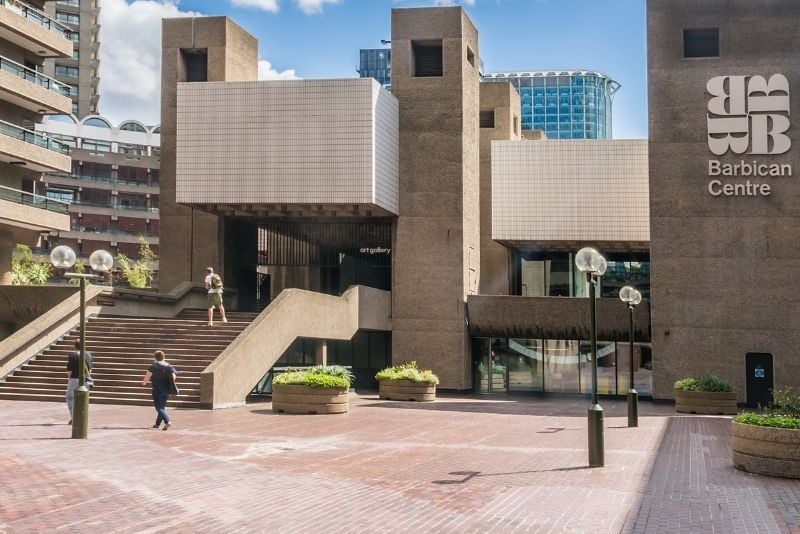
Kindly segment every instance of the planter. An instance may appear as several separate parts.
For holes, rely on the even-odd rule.
[[[435,401],[436,385],[428,382],[416,382],[409,380],[379,380],[379,395],[380,399],[393,400],[401,400],[425,402]]]
[[[758,426],[732,422],[732,453],[733,465],[738,469],[752,473],[789,478],[800,478],[800,430]]]
[[[707,414],[737,415],[737,401],[735,392],[715,392],[693,391],[675,390],[675,401],[676,411],[682,413]]]
[[[273,384],[272,403],[273,411],[292,414],[333,414],[346,413],[349,408],[348,390],[315,388],[302,385]]]

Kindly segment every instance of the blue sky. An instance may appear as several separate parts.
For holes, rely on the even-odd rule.
[[[226,15],[258,38],[262,68],[271,70],[265,77],[289,77],[293,74],[301,78],[356,77],[359,48],[381,48],[380,39],[390,39],[390,12],[393,7],[413,7],[455,3],[462,5],[478,28],[480,37],[480,55],[486,71],[573,69],[589,69],[603,72],[623,84],[614,101],[614,138],[642,138],[647,136],[645,0],[453,0],[182,0],[178,2],[166,0],[105,0],[103,10],[121,6],[129,13],[118,13],[127,25],[136,18],[133,8],[152,3],[174,10],[212,15]],[[101,85],[101,112],[116,112],[103,104],[113,105],[114,98],[103,100]],[[109,60],[102,64],[101,79],[108,68],[114,68],[117,62]],[[101,35],[101,42],[107,42],[107,36]]]

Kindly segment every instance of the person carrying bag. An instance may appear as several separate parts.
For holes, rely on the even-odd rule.
[[[171,393],[177,395],[179,392],[175,381],[178,371],[165,360],[165,353],[159,350],[154,352],[154,362],[147,370],[142,380],[142,385],[146,385],[148,382],[152,383],[152,396],[155,409],[157,413],[157,418],[153,428],[159,428],[163,421],[163,430],[167,430],[171,425],[170,419],[166,411],[166,406],[168,398]]]

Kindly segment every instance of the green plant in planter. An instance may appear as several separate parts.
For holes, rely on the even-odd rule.
[[[376,380],[409,380],[415,382],[421,382],[435,384],[439,383],[438,377],[430,370],[419,370],[415,360],[407,363],[402,364],[387,368],[380,371],[375,375]]]
[[[680,379],[674,383],[674,389],[680,391],[724,392],[730,392],[734,389],[731,384],[715,375],[711,374],[707,374],[699,378],[691,377]]]
[[[747,412],[737,416],[734,420],[739,423],[758,426],[795,429],[800,429],[800,390],[796,390],[791,387],[787,387],[773,391],[773,395],[774,399],[771,405],[763,409],[759,412]]]
[[[298,369],[289,369],[274,378],[273,384],[302,385],[313,388],[348,389],[352,383],[354,378],[353,374],[347,368],[340,366],[324,366],[318,365],[313,367]]]

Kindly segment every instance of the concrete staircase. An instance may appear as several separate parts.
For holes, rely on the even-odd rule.
[[[178,382],[182,394],[169,400],[172,407],[199,407],[200,395],[200,374],[255,318],[258,314],[242,312],[227,312],[228,323],[221,323],[216,312],[214,327],[207,327],[207,310],[189,309],[172,319],[104,316],[92,317],[87,320],[87,347],[93,356],[94,367],[91,374],[96,382],[90,397],[92,404],[152,405],[150,387],[141,386],[141,378],[152,362],[154,350],[164,350],[167,361],[180,371]],[[79,336],[79,329],[74,330],[19,368],[0,385],[0,399],[56,401],[63,402],[67,382],[65,374],[66,360]]]

